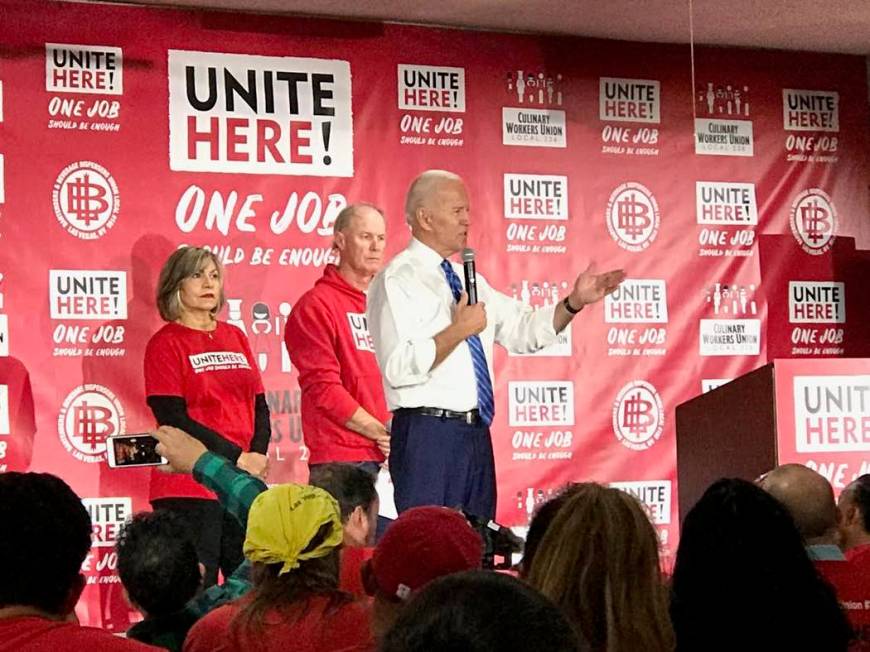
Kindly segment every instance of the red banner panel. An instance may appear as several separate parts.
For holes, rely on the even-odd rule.
[[[696,47],[693,80],[689,47],[278,17],[30,1],[5,5],[0,44],[0,468],[57,472],[86,500],[95,522],[95,549],[85,568],[91,583],[82,619],[123,630],[129,618],[118,592],[111,549],[117,526],[131,512],[147,508],[149,471],[108,469],[105,437],[154,427],[144,399],[143,354],[147,340],[163,325],[154,303],[158,271],[179,244],[207,245],[226,265],[227,320],[245,331],[262,374],[272,415],[271,481],[305,479],[307,471],[296,371],[282,344],[284,326],[297,300],[333,258],[330,239],[336,214],[349,202],[366,200],[386,209],[389,256],[405,247],[409,238],[402,207],[410,179],[427,168],[449,169],[465,177],[472,201],[471,245],[478,251],[477,268],[495,288],[531,306],[548,306],[564,297],[580,270],[625,267],[630,278],[608,300],[585,310],[551,347],[530,356],[496,352],[494,441],[499,483],[498,519],[522,528],[536,506],[567,481],[596,480],[626,488],[647,504],[669,555],[677,537],[674,406],[766,362],[768,355],[803,355],[794,348],[838,347],[845,356],[860,339],[847,325],[862,299],[851,277],[797,273],[836,253],[844,237],[854,238],[859,249],[869,247],[866,67],[862,57]],[[757,240],[765,233],[784,236],[782,256],[762,271]],[[785,309],[800,332],[792,344]]]
[[[810,466],[829,479],[837,494],[859,476],[870,472],[870,359],[851,358],[839,360],[791,360],[777,361],[775,368],[775,381],[778,457],[780,463],[796,462]]]

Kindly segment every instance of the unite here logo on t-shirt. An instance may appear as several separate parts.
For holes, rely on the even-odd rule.
[[[251,368],[246,357],[243,353],[226,351],[220,351],[218,352],[208,352],[197,354],[192,354],[188,356],[193,370],[197,374],[210,371],[230,370],[239,369],[249,369]]]

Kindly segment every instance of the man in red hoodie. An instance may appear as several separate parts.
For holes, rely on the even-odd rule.
[[[304,294],[293,308],[285,330],[285,342],[289,355],[299,371],[302,425],[305,442],[310,451],[309,466],[334,462],[355,463],[374,473],[389,453],[390,437],[385,425],[389,417],[385,402],[381,378],[366,320],[366,291],[372,279],[382,266],[385,246],[385,223],[382,211],[369,204],[359,203],[347,207],[338,214],[334,227],[334,246],[340,256],[338,265],[328,265],[314,287]]]

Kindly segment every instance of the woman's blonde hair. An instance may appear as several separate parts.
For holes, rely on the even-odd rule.
[[[219,259],[214,253],[199,247],[186,246],[178,249],[171,255],[161,270],[157,288],[156,302],[159,313],[165,321],[170,322],[177,320],[181,313],[182,307],[180,300],[180,286],[185,279],[204,269],[208,262],[213,262],[222,280],[224,271]],[[222,283],[216,307],[211,311],[213,315],[217,314],[225,304],[225,297]]]
[[[674,649],[674,636],[668,610],[668,597],[659,565],[658,540],[655,530],[641,504],[626,492],[593,483],[582,483],[571,487],[570,493],[547,529],[532,561],[527,581],[561,607],[587,644],[597,652],[668,652]]]

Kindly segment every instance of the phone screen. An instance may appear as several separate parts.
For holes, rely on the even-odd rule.
[[[109,439],[113,454],[110,458],[110,466],[117,467],[159,465],[167,462],[156,451],[157,440],[153,436],[146,434],[134,434],[113,437]]]

